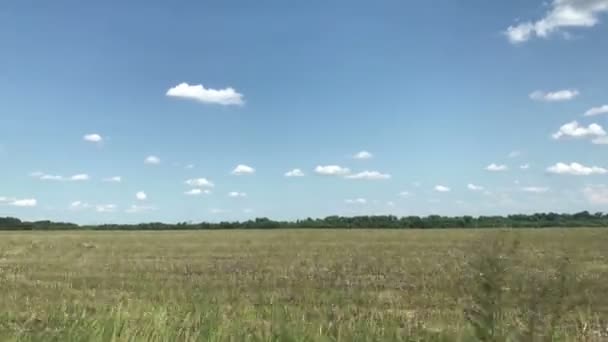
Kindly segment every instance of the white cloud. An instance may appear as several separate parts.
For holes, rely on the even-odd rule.
[[[592,143],[595,144],[600,145],[604,145],[608,144],[608,136],[601,136],[603,137],[598,137],[592,140]]]
[[[94,133],[92,134],[87,134],[83,136],[83,140],[90,142],[98,143],[103,141],[103,139],[101,135]]]
[[[584,176],[588,175],[601,174],[606,174],[608,171],[604,168],[593,166],[589,167],[575,162],[568,164],[562,163],[560,162],[556,164],[547,168],[547,172],[556,174],[575,175]]]
[[[472,191],[483,191],[484,189],[484,187],[480,186],[470,183],[467,186],[468,189]]]
[[[396,204],[392,201],[388,201],[387,200],[386,205],[390,207],[394,207],[395,205]]]
[[[352,157],[355,159],[361,159],[359,160],[369,159],[373,158],[373,154],[367,151],[364,150],[357,153]]]
[[[203,194],[211,194],[211,191],[207,189],[203,190],[203,189],[196,188],[188,191],[184,192],[185,195],[196,196]]]
[[[135,205],[136,204],[132,205],[129,208],[125,209],[125,213],[130,213],[130,214],[134,213],[138,213],[147,211],[151,211],[156,210],[156,208],[151,206],[147,206]]]
[[[333,176],[341,176],[346,175],[350,173],[350,169],[336,165],[327,165],[325,166],[317,166],[314,171],[318,174],[322,175]]]
[[[171,88],[167,91],[166,96],[196,100],[205,103],[225,105],[244,105],[243,95],[239,93],[230,87],[223,89],[215,90],[217,89],[205,88],[202,84],[194,85],[190,85],[187,83],[183,83]]]
[[[581,27],[594,27],[599,21],[599,14],[608,11],[608,0],[554,0],[551,4],[551,8],[542,19],[534,22],[529,21],[521,23],[515,26],[509,26],[505,32],[510,42],[515,44],[527,41],[535,36],[545,38],[554,33],[559,31],[564,28]]]
[[[408,197],[412,194],[411,193],[407,191],[403,191],[399,193],[399,196],[402,197]]]
[[[185,185],[186,184],[193,187],[207,187],[211,188],[214,187],[214,183],[213,183],[205,178],[198,178],[194,179],[189,179],[185,181]]]
[[[69,177],[65,177],[60,175],[56,175],[46,174],[42,172],[36,171],[38,172],[34,172],[30,173],[30,176],[45,181],[86,181],[90,179],[90,176],[87,174],[76,174]]]
[[[108,213],[115,212],[117,208],[118,207],[114,204],[101,204],[95,206],[96,211],[102,213]]]
[[[236,166],[231,173],[234,175],[244,175],[253,174],[255,173],[255,169],[252,167],[246,165],[240,164]]]
[[[37,200],[35,199],[15,199],[9,203],[10,205],[18,207],[35,207],[37,204]]]
[[[85,174],[77,174],[70,177],[71,182],[72,181],[86,181],[90,179],[89,175]]]
[[[585,198],[590,204],[597,205],[608,205],[608,188],[604,185],[587,185],[583,190],[583,194]]]
[[[524,187],[523,186],[522,191],[532,193],[544,193],[550,190],[548,189],[550,188],[545,187],[527,186],[529,187]]]
[[[364,198],[357,198],[355,199],[347,199],[346,198],[345,203],[350,204],[366,204],[367,202],[368,201]]]
[[[579,138],[585,138],[590,137],[594,138],[598,137],[602,137],[606,135],[606,133],[600,124],[593,123],[586,127],[584,126],[579,126],[578,121],[572,121],[561,126],[558,132],[557,132],[552,135],[553,139],[560,139],[564,137]]]
[[[505,165],[500,165],[493,163],[484,168],[488,171],[496,172],[507,171],[508,169],[509,168]]]
[[[579,91],[575,89],[567,89],[565,90],[561,90],[553,92],[546,92],[538,90],[533,92],[529,95],[530,99],[538,101],[551,102],[568,101],[573,99],[579,95]]]
[[[245,208],[244,210],[243,208],[243,213],[248,214],[250,214],[254,212],[254,210],[250,208]]]
[[[592,108],[585,112],[584,116],[593,116],[597,115],[604,114],[608,113],[608,105],[602,105],[604,106],[596,107]]]
[[[147,194],[145,192],[141,191],[137,192],[135,196],[137,200],[138,200],[142,201],[147,199]]]
[[[522,170],[526,170],[530,168],[530,166],[527,162],[526,164],[523,164],[518,167]]]
[[[390,179],[392,175],[388,174],[384,174],[377,171],[364,171],[359,173],[346,176],[347,179],[352,179],[373,180],[383,180]]]
[[[508,155],[509,158],[515,158],[520,156],[521,154],[521,152],[517,150],[513,150],[515,151],[511,151]]]
[[[146,157],[144,161],[145,164],[153,165],[157,165],[160,164],[161,161],[159,157],[153,155],[149,155],[151,156]]]
[[[103,179],[103,182],[105,182],[120,183],[122,180],[123,179],[119,176],[113,176],[115,177],[111,177]]]
[[[434,188],[435,191],[438,192],[450,192],[451,190],[450,188],[442,185],[436,185]]]
[[[193,164],[189,164],[185,166],[185,169],[194,169],[195,166]]]
[[[242,198],[247,197],[247,194],[243,192],[239,192],[233,191],[228,193],[228,196],[234,198]]]
[[[297,168],[289,171],[284,174],[285,177],[301,177],[305,176],[305,175],[302,170],[301,170]]]
[[[39,177],[40,181],[41,180],[62,181],[65,180],[63,176],[56,175],[52,175],[44,174]]]
[[[84,202],[79,201],[75,201],[70,204],[70,209],[76,210],[89,208],[90,206],[89,204]]]

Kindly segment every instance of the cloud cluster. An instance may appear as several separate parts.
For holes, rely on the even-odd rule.
[[[509,170],[507,169],[509,168],[505,165],[500,165],[493,163],[484,168],[488,171],[495,172],[500,172]]]
[[[579,91],[575,89],[567,89],[565,90],[561,90],[553,92],[546,92],[538,90],[533,92],[529,95],[530,99],[538,101],[551,102],[568,101],[573,99],[579,95]]]
[[[595,107],[594,107],[588,110],[584,113],[584,116],[593,116],[603,114],[607,114],[608,112],[608,105],[601,105],[603,106]]]
[[[390,179],[391,175],[390,174],[386,174],[376,171],[364,171],[356,174],[348,175],[344,178],[351,179],[372,180],[383,180]]]
[[[603,174],[607,174],[608,170],[604,168],[595,166],[590,166],[590,167],[574,162],[568,164],[560,162],[554,165],[547,168],[547,172],[556,174],[565,175],[576,175],[581,176]]]
[[[535,36],[545,38],[556,32],[564,28],[581,27],[594,27],[599,21],[599,17],[600,13],[608,11],[608,0],[553,0],[551,4],[551,9],[546,13],[544,17],[534,22],[530,21],[524,22],[514,26],[509,26],[505,32],[510,42],[515,44],[527,41]]]
[[[254,168],[247,165],[241,164],[239,164],[233,169],[231,173],[234,175],[240,176],[241,175],[248,175],[256,173]]]
[[[480,186],[470,183],[467,186],[468,189],[472,191],[483,191],[484,189],[484,187]]]
[[[552,135],[553,139],[557,140],[564,138],[597,138],[606,136],[606,132],[604,131],[603,127],[595,123],[590,124],[587,127],[579,125],[578,121],[572,121],[561,126],[557,132]]]
[[[143,201],[147,199],[147,194],[145,192],[141,191],[140,191],[136,193],[135,196],[137,200]]]
[[[153,155],[149,155],[151,156],[146,157],[144,161],[145,164],[153,165],[157,165],[160,164],[161,161],[159,157]]]
[[[25,199],[20,199],[4,197],[0,197],[0,205],[4,205],[2,204],[18,207],[33,207],[37,206],[37,200],[33,198]]]
[[[203,194],[211,194],[211,191],[207,189],[203,189],[195,188],[184,192],[185,195],[193,196],[197,196]]]
[[[320,165],[315,168],[315,172],[320,175],[331,176],[342,176],[346,175],[350,173],[350,169],[348,168],[342,167],[338,165],[328,165],[322,166]]]
[[[438,192],[449,192],[452,190],[449,187],[441,185],[436,185],[434,188],[435,191]]]
[[[212,188],[215,186],[214,183],[205,178],[195,178],[193,179],[189,179],[185,181],[185,185],[186,184],[193,187],[203,187]]]
[[[357,153],[352,157],[355,159],[364,160],[373,158],[373,154],[369,152],[364,150]]]
[[[242,198],[247,197],[247,194],[243,192],[233,191],[228,193],[228,197],[235,198]]]
[[[302,170],[301,170],[297,168],[289,171],[284,174],[285,177],[301,177],[305,176],[305,175]]]
[[[103,141],[103,140],[102,136],[96,133],[92,133],[94,134],[87,134],[83,136],[83,140],[88,142],[99,143]]]
[[[345,202],[347,204],[366,204],[367,202],[368,201],[364,198],[358,198],[354,199],[346,199]]]
[[[194,100],[204,103],[224,105],[224,106],[233,105],[244,105],[243,95],[239,93],[230,87],[223,89],[215,90],[217,89],[205,88],[202,84],[194,85],[190,85],[185,82],[171,88],[166,92],[166,96]]]
[[[77,174],[70,176],[66,177],[59,175],[54,175],[46,174],[42,172],[32,172],[29,176],[45,181],[75,181],[73,182],[82,181],[86,181],[90,180],[90,176],[87,174]]]

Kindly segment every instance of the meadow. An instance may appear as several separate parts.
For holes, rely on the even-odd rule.
[[[142,232],[135,231],[0,232],[0,341],[600,341],[608,339],[608,228],[498,230],[489,229],[411,230],[234,230],[210,231]]]

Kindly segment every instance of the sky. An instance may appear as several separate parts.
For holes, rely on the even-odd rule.
[[[33,220],[48,219],[81,223],[115,223],[243,220],[255,217],[291,219],[332,215],[486,215],[540,212],[608,211],[608,0],[416,1],[223,1],[57,1],[5,0],[0,5],[0,215]]]

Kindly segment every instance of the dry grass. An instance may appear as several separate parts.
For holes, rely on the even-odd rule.
[[[558,340],[600,340],[608,331],[608,229],[547,229],[504,232],[490,230],[308,230],[153,232],[0,232],[0,340],[19,341],[349,341]]]

